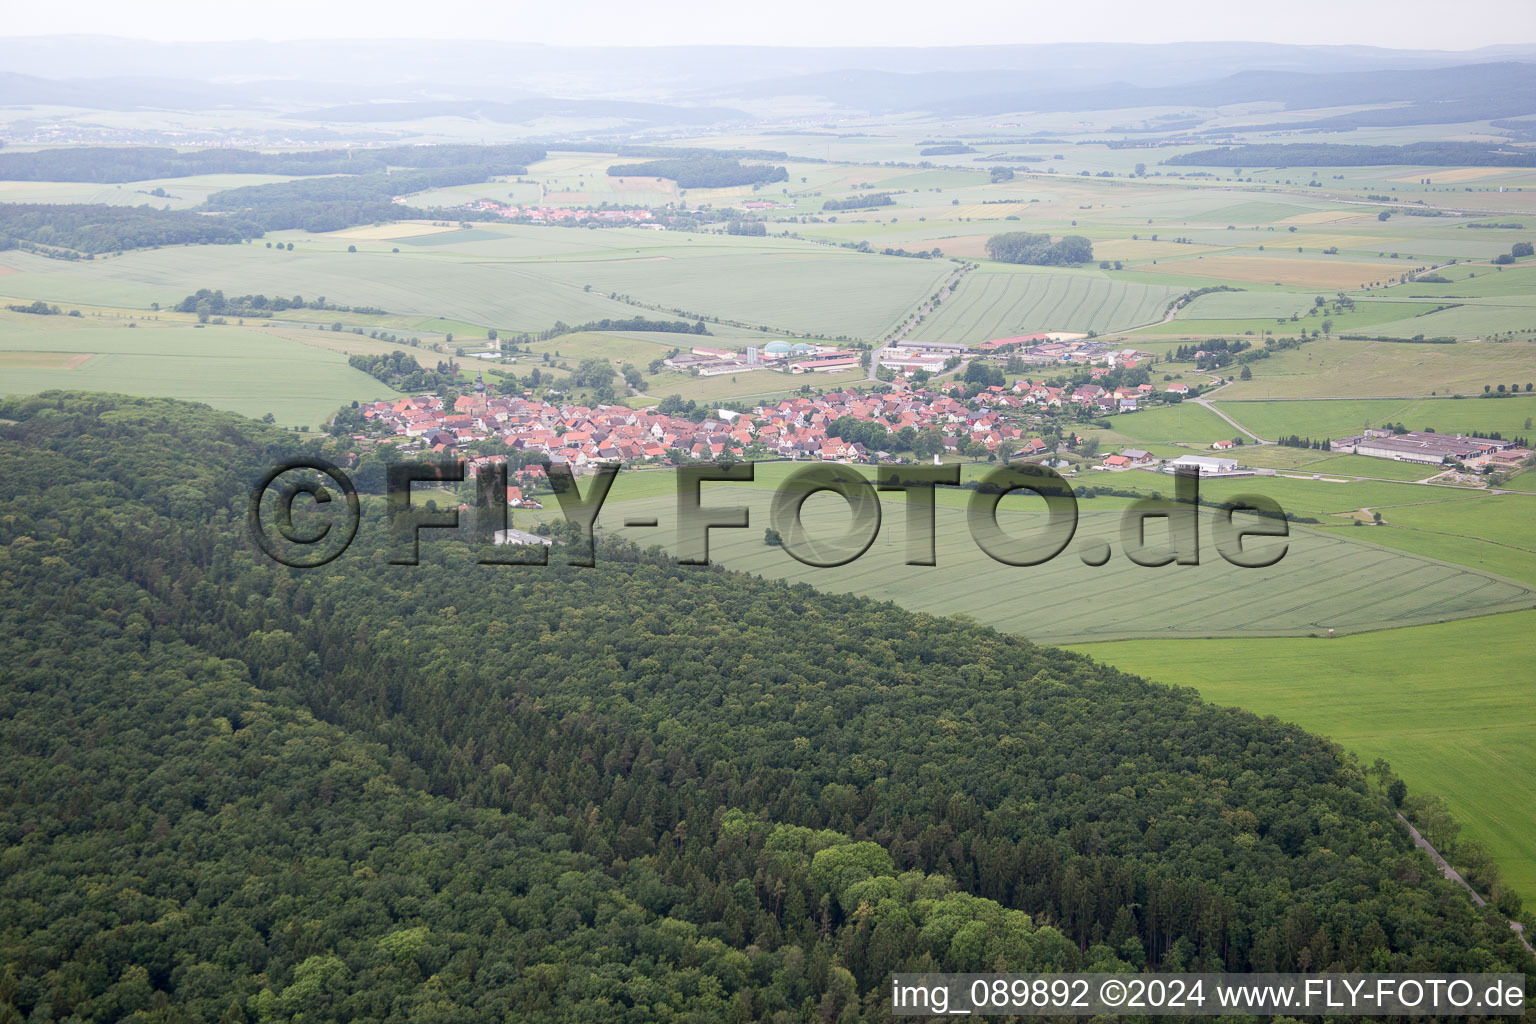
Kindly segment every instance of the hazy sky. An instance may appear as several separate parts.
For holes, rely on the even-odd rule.
[[[270,0],[251,5],[210,0],[64,0],[55,4],[16,1],[0,25],[0,36],[83,33],[164,40],[384,38],[489,39],[572,45],[628,45],[748,43],[775,45],[943,45],[1047,42],[1165,42],[1187,40],[1237,40],[1285,43],[1350,43],[1402,48],[1469,49],[1493,43],[1536,43],[1536,0],[1478,0],[1465,6],[1434,0],[1228,0],[971,0],[959,3],[888,0],[879,3],[802,0],[734,4],[717,0],[514,0],[500,4],[475,0]]]

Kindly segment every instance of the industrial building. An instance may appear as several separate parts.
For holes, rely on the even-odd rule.
[[[1430,431],[1413,431],[1398,433],[1390,430],[1368,429],[1361,434],[1332,441],[1329,449],[1371,457],[1432,465],[1443,464],[1451,459],[1462,460],[1474,459],[1513,447],[1515,442],[1470,436],[1443,434]]]

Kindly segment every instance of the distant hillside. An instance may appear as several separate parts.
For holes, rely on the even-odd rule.
[[[689,107],[625,101],[531,98],[512,102],[497,102],[482,100],[428,101],[366,103],[322,108],[293,115],[301,119],[328,122],[383,123],[417,120],[432,117],[455,116],[511,124],[523,124],[549,117],[611,118],[655,124],[701,125],[753,121],[753,117],[743,111],[719,107]]]
[[[1093,110],[1166,106],[1212,107],[1240,103],[1275,102],[1291,110],[1393,103],[1392,123],[1435,123],[1515,116],[1536,111],[1536,63],[1501,62],[1431,69],[1306,73],[1291,71],[1247,71],[1185,84],[1150,87],[1126,82],[1066,89],[1053,88],[1031,72],[997,70],[903,74],[880,71],[847,70],[756,82],[735,91],[735,96],[761,98],[783,95],[817,95],[844,106],[883,112],[923,110],[954,116],[1031,110],[1042,111]]]
[[[1391,49],[1354,45],[1294,45],[1251,42],[1189,42],[1158,44],[1019,44],[921,47],[753,46],[568,47],[510,43],[483,39],[252,40],[169,43],[76,35],[0,38],[0,66],[12,75],[0,78],[0,105],[56,103],[105,109],[211,109],[223,106],[307,110],[380,101],[462,101],[510,103],[554,93],[585,99],[640,95],[651,102],[712,106],[730,96],[841,95],[839,102],[861,109],[920,110],[937,101],[1013,94],[1068,95],[1125,81],[1147,89],[1214,80],[1248,71],[1330,75],[1346,68],[1358,72],[1443,68],[1495,61],[1536,61],[1536,44],[1514,44],[1466,52]],[[1041,109],[1029,104],[996,109]]]
[[[383,174],[392,168],[443,168],[470,165],[488,167],[492,174],[520,173],[527,164],[543,159],[546,151],[538,146],[508,144],[486,146],[468,145],[392,146],[369,149],[332,149],[275,153],[238,149],[175,150],[167,147],[131,146],[67,147],[20,153],[0,153],[0,180],[71,181],[111,183],[218,173],[285,175],[299,176]]]
[[[1433,68],[1501,60],[1536,60],[1536,43],[1518,43],[1472,51],[1401,50],[1359,45],[1295,45],[1247,41],[1154,43],[1036,43],[959,46],[770,46],[748,45],[617,47],[520,44],[479,38],[441,39],[236,40],[174,43],[84,35],[0,38],[0,67],[16,73],[62,79],[150,74],[193,81],[251,80],[270,93],[276,82],[319,84],[348,97],[325,103],[359,102],[364,91],[380,99],[440,98],[512,100],[553,90],[550,81],[580,82],[585,96],[692,94],[703,103],[719,102],[720,91],[754,81],[853,70],[914,74],[946,72],[973,76],[995,70],[1028,74],[1015,89],[1067,90],[1124,80],[1156,87],[1218,78],[1249,69],[1328,74],[1342,68],[1361,70]]]

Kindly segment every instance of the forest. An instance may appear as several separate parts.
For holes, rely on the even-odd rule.
[[[1090,262],[1093,258],[1091,240],[1081,235],[1068,235],[1053,243],[1049,234],[1019,231],[990,236],[985,245],[989,257],[1000,262],[1035,265],[1067,266]]]
[[[206,217],[189,211],[158,210],[147,206],[134,207],[93,204],[46,204],[0,203],[0,249],[27,248],[54,257],[72,258],[76,254],[102,254],[127,249],[169,245],[200,244],[235,244],[263,234],[262,227],[245,218]]]
[[[0,535],[0,806],[0,1020],[304,1021],[537,1019],[564,1021],[884,1021],[892,970],[1536,970],[1504,922],[1443,880],[1393,820],[1393,779],[1305,732],[961,620],[672,561],[661,553],[608,542],[593,569],[570,566],[557,545],[547,567],[483,565],[472,542],[427,530],[419,566],[389,565],[401,542],[369,498],[353,548],[321,570],[284,569],[258,554],[245,522],[250,486],[275,461],[302,454],[346,461],[338,440],[302,436],[184,402],[54,392],[0,403],[0,446],[11,496]]]
[[[393,166],[418,168],[462,164],[494,164],[525,165],[545,158],[543,148],[511,144],[487,146],[462,145],[394,146],[369,149],[333,149],[280,153],[263,153],[251,150],[215,148],[183,151],[151,146],[76,147],[0,154],[0,179],[13,180],[115,183],[218,173],[234,173],[307,176],[313,175],[383,173]]]
[[[386,314],[386,310],[378,307],[341,305],[330,302],[323,296],[308,301],[299,295],[290,297],[277,296],[269,297],[264,294],[251,294],[226,297],[221,289],[202,288],[186,296],[172,308],[179,312],[266,318],[290,309],[308,309],[369,314]]]
[[[606,174],[615,177],[651,177],[672,179],[682,188],[710,188],[762,184],[788,180],[788,173],[784,167],[756,164],[742,164],[734,157],[704,155],[652,159],[643,163],[610,165]]]
[[[852,210],[894,205],[894,200],[890,193],[878,192],[879,193],[858,194],[842,199],[830,199],[823,202],[822,209],[827,211]]]
[[[355,354],[349,357],[350,365],[397,389],[415,392],[443,392],[454,388],[459,384],[460,372],[453,363],[440,360],[432,370],[424,369],[414,357],[397,349],[389,354]]]
[[[210,195],[203,206],[210,210],[235,213],[270,230],[300,228],[314,232],[331,231],[362,223],[429,217],[434,212],[392,202],[394,197],[436,188],[483,182],[494,176],[525,173],[525,166],[508,163],[450,165],[390,173],[380,172],[349,176],[306,178],[284,182],[227,189]],[[463,209],[444,213],[457,220],[494,216]]]

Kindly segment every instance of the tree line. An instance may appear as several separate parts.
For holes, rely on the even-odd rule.
[[[98,255],[127,249],[190,244],[235,244],[262,234],[262,227],[243,217],[208,217],[189,211],[156,210],[147,206],[134,207],[88,204],[46,204],[0,203],[0,249],[25,248],[55,257],[78,258],[78,254]]]
[[[1196,165],[1241,167],[1288,167],[1409,165],[1446,166],[1536,167],[1536,153],[1492,144],[1438,141],[1391,145],[1368,146],[1325,143],[1269,143],[1221,147],[1173,156],[1162,162],[1169,165]]]
[[[107,146],[46,149],[28,153],[0,153],[0,179],[113,183],[220,173],[292,175],[317,175],[381,173],[393,167],[432,167],[459,164],[487,164],[524,165],[545,159],[544,148],[517,144],[483,146],[451,145],[407,146],[266,153],[250,150],[213,148],[182,151],[164,147],[138,146],[112,147]]]
[[[395,350],[388,354],[357,354],[349,357],[349,364],[400,391],[411,393],[442,393],[456,387],[460,379],[460,372],[454,364],[440,361],[431,371],[423,368],[414,357],[400,350]]]
[[[203,288],[174,304],[174,311],[186,313],[207,313],[213,315],[230,315],[263,318],[291,309],[309,309],[370,314],[383,314],[388,311],[378,307],[364,306],[346,306],[328,302],[324,296],[307,301],[300,294],[289,297],[277,296],[269,297],[261,293],[226,297],[221,289]]]

